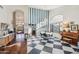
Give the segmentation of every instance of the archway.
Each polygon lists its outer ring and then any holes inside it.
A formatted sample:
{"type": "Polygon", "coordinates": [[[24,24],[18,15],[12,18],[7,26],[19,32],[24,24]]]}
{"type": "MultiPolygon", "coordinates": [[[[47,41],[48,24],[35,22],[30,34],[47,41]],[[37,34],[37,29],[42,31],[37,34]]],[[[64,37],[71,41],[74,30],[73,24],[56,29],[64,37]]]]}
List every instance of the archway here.
{"type": "Polygon", "coordinates": [[[13,25],[14,31],[16,35],[16,40],[19,41],[23,41],[24,39],[24,12],[20,10],[15,10],[13,13],[13,25]]]}
{"type": "Polygon", "coordinates": [[[60,24],[63,20],[63,15],[57,15],[53,17],[52,21],[50,21],[50,32],[60,32],[61,30],[61,24],[60,24]]]}

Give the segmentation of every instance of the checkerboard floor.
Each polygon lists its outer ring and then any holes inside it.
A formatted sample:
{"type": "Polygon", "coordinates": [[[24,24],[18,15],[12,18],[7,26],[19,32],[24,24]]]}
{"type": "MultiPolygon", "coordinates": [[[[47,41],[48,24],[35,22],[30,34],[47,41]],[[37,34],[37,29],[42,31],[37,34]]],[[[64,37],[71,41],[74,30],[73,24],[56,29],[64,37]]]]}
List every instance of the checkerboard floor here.
{"type": "Polygon", "coordinates": [[[31,38],[27,40],[27,53],[30,54],[78,54],[79,53],[79,49],[77,47],[67,43],[67,42],[62,41],[59,39],[55,37],[49,38],[44,38],[44,39],[40,37],[33,37],[35,38],[31,38]]]}

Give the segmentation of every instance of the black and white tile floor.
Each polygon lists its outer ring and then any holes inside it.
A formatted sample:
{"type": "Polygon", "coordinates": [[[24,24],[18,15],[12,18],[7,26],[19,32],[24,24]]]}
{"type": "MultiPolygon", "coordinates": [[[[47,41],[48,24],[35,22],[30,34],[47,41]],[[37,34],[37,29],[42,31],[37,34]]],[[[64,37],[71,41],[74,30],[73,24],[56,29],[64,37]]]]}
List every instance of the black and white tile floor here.
{"type": "Polygon", "coordinates": [[[38,37],[36,38],[31,38],[27,40],[27,53],[30,54],[78,54],[79,53],[79,49],[75,46],[71,45],[66,42],[62,41],[59,39],[55,37],[49,38],[50,39],[45,39],[38,37]]]}

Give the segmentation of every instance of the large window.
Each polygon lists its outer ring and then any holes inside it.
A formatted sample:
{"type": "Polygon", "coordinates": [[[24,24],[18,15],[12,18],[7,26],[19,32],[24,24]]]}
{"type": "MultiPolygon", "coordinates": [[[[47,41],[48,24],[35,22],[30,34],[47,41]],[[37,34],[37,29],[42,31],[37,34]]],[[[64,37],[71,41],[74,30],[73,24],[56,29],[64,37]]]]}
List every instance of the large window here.
{"type": "Polygon", "coordinates": [[[37,24],[45,20],[45,19],[49,19],[49,11],[47,10],[42,10],[34,8],[29,8],[29,24],[37,24]]]}

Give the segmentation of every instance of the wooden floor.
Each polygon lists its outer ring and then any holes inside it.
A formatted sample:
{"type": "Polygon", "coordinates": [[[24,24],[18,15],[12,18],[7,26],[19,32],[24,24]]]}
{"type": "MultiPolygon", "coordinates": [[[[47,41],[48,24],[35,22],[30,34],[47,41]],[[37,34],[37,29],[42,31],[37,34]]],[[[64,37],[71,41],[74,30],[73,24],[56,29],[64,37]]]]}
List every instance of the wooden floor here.
{"type": "Polygon", "coordinates": [[[24,42],[20,42],[21,44],[20,50],[20,54],[26,54],[27,52],[27,42],[26,41],[24,42]]]}
{"type": "Polygon", "coordinates": [[[3,47],[0,48],[0,54],[26,54],[27,52],[27,42],[25,41],[21,41],[23,42],[17,42],[11,45],[10,45],[3,47]]]}
{"type": "Polygon", "coordinates": [[[5,46],[0,46],[0,54],[26,54],[27,52],[27,40],[26,40],[22,37],[24,37],[24,34],[18,34],[16,35],[17,37],[13,39],[10,43],[5,46]]]}

